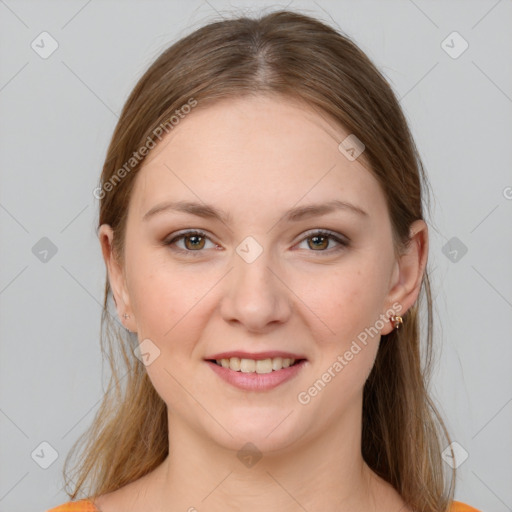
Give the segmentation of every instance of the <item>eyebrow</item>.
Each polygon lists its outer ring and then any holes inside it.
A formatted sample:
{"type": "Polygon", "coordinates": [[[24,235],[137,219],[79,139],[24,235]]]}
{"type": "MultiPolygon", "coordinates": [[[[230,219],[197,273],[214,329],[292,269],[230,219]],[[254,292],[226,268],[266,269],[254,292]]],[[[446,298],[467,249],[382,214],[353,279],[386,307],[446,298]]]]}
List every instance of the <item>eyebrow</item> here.
{"type": "MultiPolygon", "coordinates": [[[[168,201],[156,205],[146,212],[142,218],[144,222],[158,214],[169,211],[181,212],[191,214],[199,217],[215,219],[227,224],[230,222],[231,218],[230,214],[213,206],[208,204],[189,201],[168,201]]],[[[354,213],[361,216],[368,217],[368,213],[359,207],[350,203],[338,200],[334,200],[320,204],[313,204],[300,207],[294,207],[283,214],[281,218],[288,222],[294,222],[299,221],[306,217],[311,217],[324,215],[338,210],[342,210],[354,213]]]]}

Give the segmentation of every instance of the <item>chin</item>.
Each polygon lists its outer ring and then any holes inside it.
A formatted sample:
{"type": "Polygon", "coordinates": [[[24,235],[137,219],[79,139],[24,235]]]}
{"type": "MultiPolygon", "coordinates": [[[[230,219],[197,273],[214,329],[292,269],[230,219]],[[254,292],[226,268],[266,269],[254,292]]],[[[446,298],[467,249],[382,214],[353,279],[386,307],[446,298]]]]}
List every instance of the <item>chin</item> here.
{"type": "Polygon", "coordinates": [[[223,420],[227,422],[224,424],[219,417],[219,421],[223,424],[228,425],[227,429],[229,434],[223,429],[219,427],[215,429],[215,433],[210,432],[210,435],[218,445],[233,450],[238,451],[249,443],[259,452],[268,452],[284,450],[293,445],[302,436],[295,424],[297,418],[291,418],[295,415],[284,411],[284,409],[280,409],[279,414],[272,415],[268,414],[265,417],[257,418],[257,414],[254,410],[252,414],[240,415],[233,421],[223,420]]]}

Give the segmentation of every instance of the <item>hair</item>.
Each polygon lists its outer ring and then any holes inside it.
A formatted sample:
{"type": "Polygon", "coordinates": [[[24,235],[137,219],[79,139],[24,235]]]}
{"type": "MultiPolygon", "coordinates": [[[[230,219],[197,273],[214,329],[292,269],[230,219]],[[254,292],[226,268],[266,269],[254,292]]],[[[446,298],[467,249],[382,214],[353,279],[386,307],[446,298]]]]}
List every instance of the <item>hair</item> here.
{"type": "MultiPolygon", "coordinates": [[[[321,21],[296,12],[280,10],[254,18],[244,16],[210,23],[178,41],[163,52],[144,73],[127,99],[109,145],[102,172],[98,227],[108,223],[114,231],[113,252],[122,264],[128,207],[135,178],[145,158],[132,159],[134,152],[174,126],[177,110],[196,101],[200,108],[219,101],[249,96],[276,95],[304,102],[364,142],[365,150],[359,159],[377,179],[385,195],[396,249],[405,248],[410,239],[409,227],[416,220],[424,218],[423,210],[428,183],[419,154],[398,101],[389,84],[363,51],[347,37],[321,21]]],[[[403,327],[382,337],[374,366],[364,386],[361,452],[365,461],[372,470],[392,485],[411,508],[418,512],[440,512],[448,509],[454,495],[455,469],[447,477],[440,452],[450,441],[449,433],[428,391],[433,359],[432,304],[427,267],[423,277],[420,298],[404,316],[403,327]],[[420,306],[426,306],[426,324],[422,322],[424,347],[420,340],[420,306]]],[[[65,488],[72,499],[84,493],[93,497],[119,489],[155,469],[168,456],[167,406],[154,388],[143,365],[133,354],[133,342],[108,311],[109,298],[112,294],[107,276],[101,322],[101,348],[112,369],[108,389],[90,427],[73,446],[64,464],[65,488]],[[84,455],[73,470],[69,470],[70,459],[81,445],[84,455]]]]}

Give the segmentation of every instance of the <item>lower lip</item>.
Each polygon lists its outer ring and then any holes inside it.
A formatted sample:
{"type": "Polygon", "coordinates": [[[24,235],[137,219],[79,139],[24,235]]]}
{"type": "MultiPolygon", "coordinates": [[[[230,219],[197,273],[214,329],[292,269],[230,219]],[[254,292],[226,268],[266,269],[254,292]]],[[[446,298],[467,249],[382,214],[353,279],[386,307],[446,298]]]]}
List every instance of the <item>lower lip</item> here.
{"type": "Polygon", "coordinates": [[[206,361],[215,373],[230,384],[240,389],[251,391],[266,391],[274,388],[293,378],[305,366],[306,360],[303,360],[292,366],[268,373],[264,374],[259,374],[255,372],[247,373],[239,371],[234,371],[228,368],[225,368],[211,361],[206,361]]]}

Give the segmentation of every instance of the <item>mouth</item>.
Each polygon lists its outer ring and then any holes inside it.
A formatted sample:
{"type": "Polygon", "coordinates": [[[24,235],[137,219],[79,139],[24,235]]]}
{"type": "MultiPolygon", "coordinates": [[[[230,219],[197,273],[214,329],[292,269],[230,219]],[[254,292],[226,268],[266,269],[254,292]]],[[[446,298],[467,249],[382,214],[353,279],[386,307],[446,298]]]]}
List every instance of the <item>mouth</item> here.
{"type": "Polygon", "coordinates": [[[280,352],[269,352],[254,354],[243,352],[226,352],[208,357],[205,361],[212,370],[223,380],[233,386],[246,391],[268,391],[277,387],[293,378],[303,371],[309,361],[303,355],[280,352]]]}
{"type": "Polygon", "coordinates": [[[259,359],[232,357],[229,358],[207,359],[208,362],[213,363],[224,368],[237,372],[248,373],[266,374],[274,372],[297,365],[306,360],[303,358],[278,357],[259,359]]]}
{"type": "Polygon", "coordinates": [[[306,360],[304,355],[289,352],[277,351],[268,351],[255,353],[251,353],[242,351],[233,351],[214,354],[205,359],[210,362],[229,370],[245,373],[254,373],[263,374],[277,371],[294,366],[306,360]]]}

